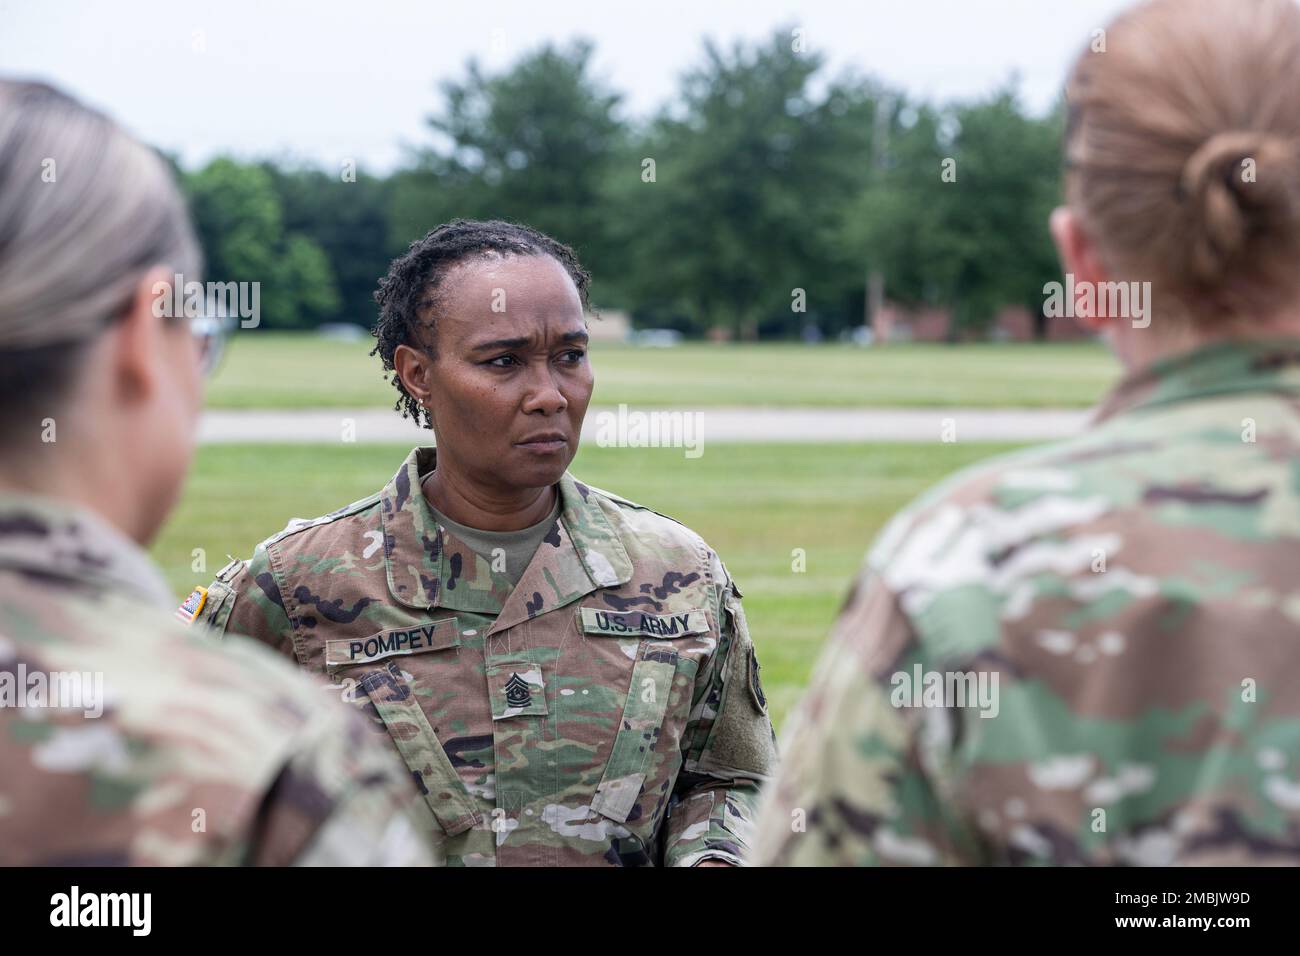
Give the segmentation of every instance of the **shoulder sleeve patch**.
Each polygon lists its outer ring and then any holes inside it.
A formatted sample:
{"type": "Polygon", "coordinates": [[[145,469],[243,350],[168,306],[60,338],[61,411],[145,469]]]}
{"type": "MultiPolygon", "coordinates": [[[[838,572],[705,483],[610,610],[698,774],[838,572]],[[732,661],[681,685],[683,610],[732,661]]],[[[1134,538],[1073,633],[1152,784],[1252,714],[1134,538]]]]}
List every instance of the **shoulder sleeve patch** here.
{"type": "Polygon", "coordinates": [[[740,601],[728,591],[723,605],[733,637],[723,667],[722,689],[717,714],[697,765],[699,771],[715,775],[752,776],[762,780],[773,774],[777,761],[775,738],[767,713],[766,700],[759,683],[757,658],[740,601]]]}
{"type": "Polygon", "coordinates": [[[195,588],[175,612],[175,618],[188,625],[192,625],[195,619],[203,609],[207,599],[208,591],[206,587],[199,586],[195,588]]]}

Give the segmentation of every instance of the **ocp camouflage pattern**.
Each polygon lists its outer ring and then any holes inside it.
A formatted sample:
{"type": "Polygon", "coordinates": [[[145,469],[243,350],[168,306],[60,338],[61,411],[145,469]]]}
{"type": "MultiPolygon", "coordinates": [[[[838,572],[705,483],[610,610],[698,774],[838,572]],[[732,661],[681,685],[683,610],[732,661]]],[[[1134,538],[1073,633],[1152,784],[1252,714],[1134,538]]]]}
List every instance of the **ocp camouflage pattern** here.
{"type": "Polygon", "coordinates": [[[1093,427],[1076,439],[1003,458],[961,474],[918,501],[888,525],[869,554],[787,735],[784,766],[762,815],[756,860],[767,864],[1296,864],[1300,858],[1300,340],[1254,344],[1218,344],[1156,365],[1123,381],[1100,409],[1093,427]],[[997,680],[996,716],[970,706],[921,706],[901,692],[919,664],[922,674],[971,674],[997,680]]]}
{"type": "Polygon", "coordinates": [[[187,629],[172,618],[174,599],[144,552],[96,516],[54,499],[5,494],[0,505],[0,865],[340,865],[419,864],[433,861],[413,826],[414,787],[385,748],[374,745],[364,724],[267,650],[241,638],[222,643],[187,629]]]}
{"type": "Polygon", "coordinates": [[[757,666],[740,596],[718,557],[697,535],[671,519],[565,476],[559,483],[561,514],[515,585],[491,555],[478,555],[435,520],[420,487],[436,462],[433,448],[416,448],[383,491],[323,518],[296,522],[220,572],[199,619],[214,628],[252,634],[333,683],[397,749],[424,794],[427,838],[455,865],[692,865],[708,858],[739,864],[749,844],[758,787],[774,768],[775,740],[757,685],[757,666]]]}

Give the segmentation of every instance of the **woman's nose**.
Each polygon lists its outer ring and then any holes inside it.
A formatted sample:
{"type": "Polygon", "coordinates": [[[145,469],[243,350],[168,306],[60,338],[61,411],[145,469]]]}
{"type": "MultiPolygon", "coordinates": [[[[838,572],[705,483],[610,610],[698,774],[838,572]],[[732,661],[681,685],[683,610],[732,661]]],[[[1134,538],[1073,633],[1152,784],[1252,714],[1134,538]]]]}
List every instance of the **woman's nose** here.
{"type": "Polygon", "coordinates": [[[526,412],[541,412],[545,414],[558,414],[567,408],[568,402],[561,389],[553,371],[548,367],[530,378],[522,409],[526,412]]]}

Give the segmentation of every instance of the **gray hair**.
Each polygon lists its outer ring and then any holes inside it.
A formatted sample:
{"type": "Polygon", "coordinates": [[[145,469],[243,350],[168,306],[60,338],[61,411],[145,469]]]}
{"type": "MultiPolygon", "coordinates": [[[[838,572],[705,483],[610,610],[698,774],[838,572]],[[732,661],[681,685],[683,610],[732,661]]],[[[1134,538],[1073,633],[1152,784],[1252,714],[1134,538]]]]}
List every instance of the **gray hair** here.
{"type": "Polygon", "coordinates": [[[61,343],[80,344],[94,336],[125,306],[147,269],[158,265],[197,281],[202,258],[185,206],[166,164],[154,151],[133,139],[112,121],[57,90],[41,83],[0,80],[0,352],[27,350],[61,343]]]}

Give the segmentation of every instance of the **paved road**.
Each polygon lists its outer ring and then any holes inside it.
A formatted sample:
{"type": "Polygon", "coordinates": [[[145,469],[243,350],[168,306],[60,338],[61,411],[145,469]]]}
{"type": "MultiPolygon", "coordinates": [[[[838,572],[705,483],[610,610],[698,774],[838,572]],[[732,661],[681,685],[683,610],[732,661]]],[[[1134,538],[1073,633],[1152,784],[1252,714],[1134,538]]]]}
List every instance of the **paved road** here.
{"type": "MultiPolygon", "coordinates": [[[[967,441],[1038,441],[1065,437],[1079,432],[1088,419],[1089,411],[1053,409],[908,409],[886,408],[830,409],[788,408],[711,408],[693,412],[680,410],[629,410],[592,407],[584,423],[583,442],[605,445],[682,447],[687,450],[715,443],[776,442],[797,443],[967,441]]],[[[376,409],[209,411],[202,418],[199,435],[200,443],[324,443],[339,442],[413,444],[429,440],[430,435],[392,411],[376,409]]]]}

